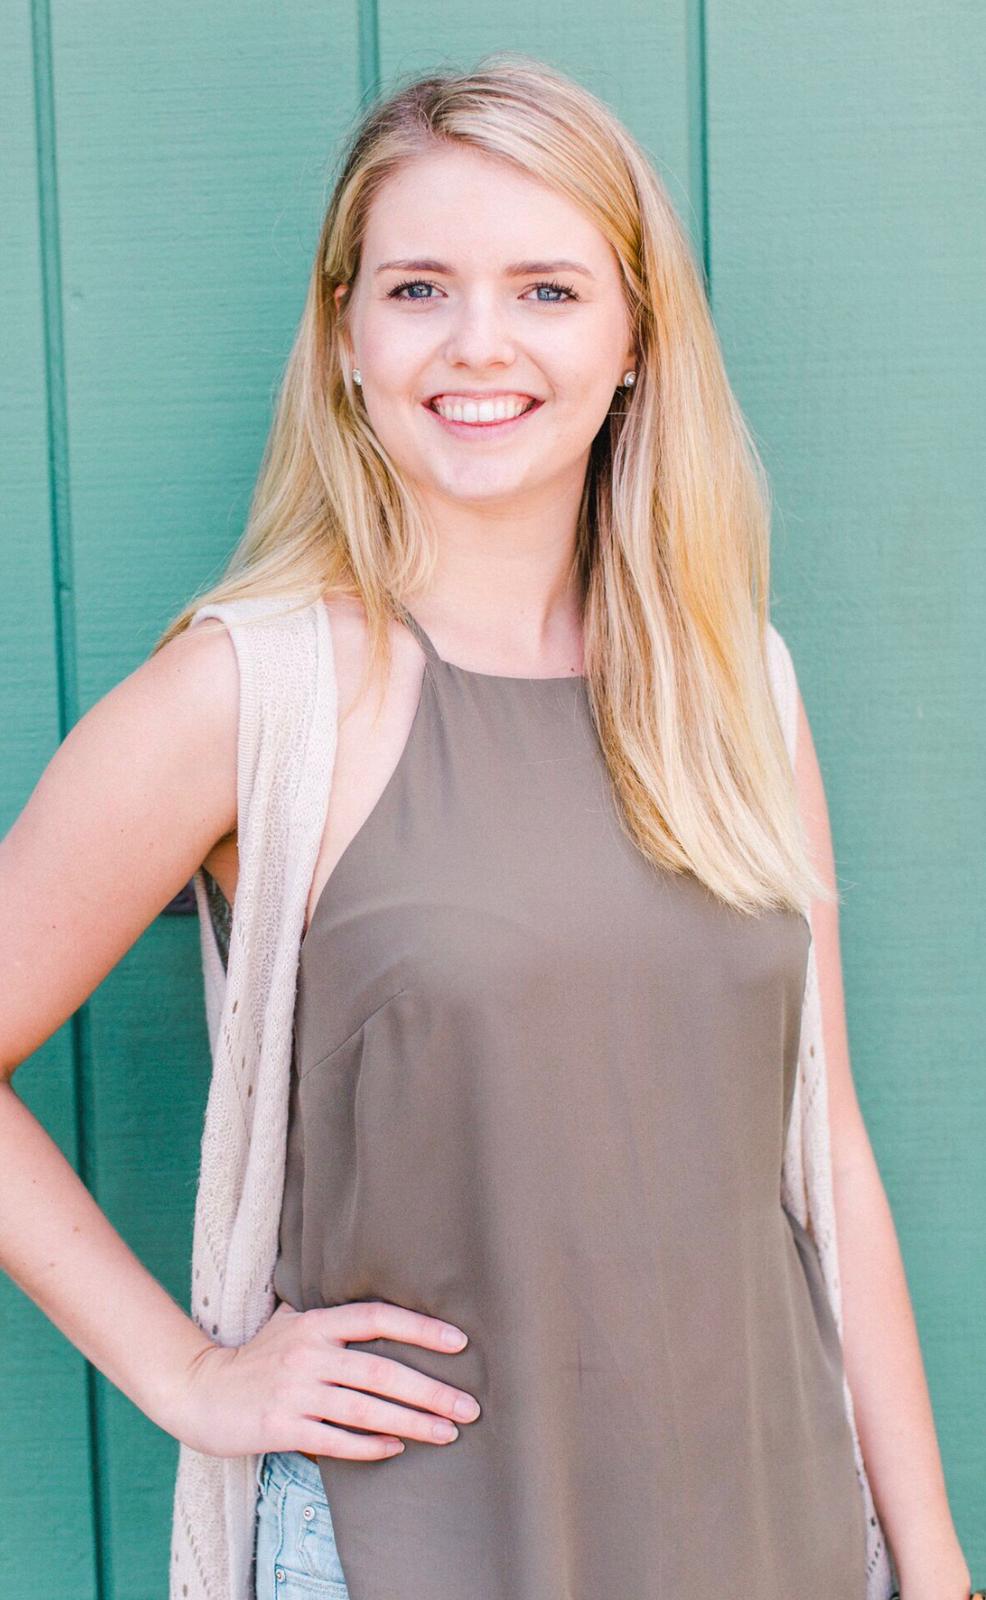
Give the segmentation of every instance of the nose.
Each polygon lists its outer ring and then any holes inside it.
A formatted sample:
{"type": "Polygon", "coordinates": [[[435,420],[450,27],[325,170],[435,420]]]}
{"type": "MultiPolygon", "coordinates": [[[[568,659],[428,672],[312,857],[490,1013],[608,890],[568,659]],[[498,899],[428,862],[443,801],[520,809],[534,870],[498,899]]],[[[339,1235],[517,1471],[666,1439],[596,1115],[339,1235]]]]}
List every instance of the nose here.
{"type": "Polygon", "coordinates": [[[507,326],[504,310],[494,294],[464,295],[454,313],[443,356],[450,365],[482,369],[494,366],[510,366],[515,358],[514,345],[507,326]]]}

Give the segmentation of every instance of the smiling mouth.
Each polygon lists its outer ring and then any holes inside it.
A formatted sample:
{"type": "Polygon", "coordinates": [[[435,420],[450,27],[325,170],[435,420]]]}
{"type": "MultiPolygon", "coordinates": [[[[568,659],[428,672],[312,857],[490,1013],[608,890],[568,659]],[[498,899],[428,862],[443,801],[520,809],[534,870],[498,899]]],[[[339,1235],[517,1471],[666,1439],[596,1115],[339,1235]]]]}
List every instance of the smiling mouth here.
{"type": "MultiPolygon", "coordinates": [[[[481,420],[477,418],[452,418],[441,413],[432,399],[424,403],[424,407],[443,424],[455,431],[483,433],[512,428],[544,404],[542,400],[532,398],[524,408],[514,416],[481,420]]],[[[478,407],[478,401],[467,402],[472,410],[478,407]]],[[[466,409],[467,403],[463,401],[462,410],[466,409]]]]}

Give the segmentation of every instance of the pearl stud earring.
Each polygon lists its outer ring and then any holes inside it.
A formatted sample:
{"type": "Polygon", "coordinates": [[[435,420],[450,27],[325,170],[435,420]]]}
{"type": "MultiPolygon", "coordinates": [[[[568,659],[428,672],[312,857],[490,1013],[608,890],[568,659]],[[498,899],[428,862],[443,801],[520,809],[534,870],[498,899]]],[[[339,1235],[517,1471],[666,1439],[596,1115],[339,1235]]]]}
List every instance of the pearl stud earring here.
{"type": "Polygon", "coordinates": [[[624,376],[623,381],[623,385],[628,388],[632,387],[636,380],[636,372],[630,369],[624,376]]]}
{"type": "Polygon", "coordinates": [[[361,386],[362,382],[361,374],[359,369],[354,368],[352,376],[356,385],[361,386]]]}

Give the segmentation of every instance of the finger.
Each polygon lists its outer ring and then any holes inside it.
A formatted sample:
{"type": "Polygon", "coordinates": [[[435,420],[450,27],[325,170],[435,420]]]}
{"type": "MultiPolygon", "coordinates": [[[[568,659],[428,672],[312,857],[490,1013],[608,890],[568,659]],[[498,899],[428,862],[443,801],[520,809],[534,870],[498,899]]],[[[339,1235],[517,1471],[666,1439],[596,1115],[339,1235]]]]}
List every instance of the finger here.
{"type": "Polygon", "coordinates": [[[333,1354],[333,1371],[324,1380],[396,1399],[438,1415],[464,1422],[475,1420],[480,1414],[480,1408],[473,1395],[382,1354],[346,1348],[333,1354]]]}
{"type": "Polygon", "coordinates": [[[391,1435],[377,1433],[359,1434],[313,1417],[306,1419],[300,1444],[288,1447],[317,1455],[356,1460],[375,1460],[399,1454],[404,1450],[403,1441],[391,1435]]]}
{"type": "Polygon", "coordinates": [[[333,1383],[320,1385],[321,1394],[314,1403],[324,1418],[348,1426],[425,1442],[442,1444],[452,1442],[458,1435],[458,1428],[448,1419],[391,1403],[364,1392],[333,1383]]]}
{"type": "Polygon", "coordinates": [[[331,1315],[329,1337],[352,1341],[364,1341],[376,1338],[386,1338],[452,1353],[462,1350],[467,1342],[467,1335],[454,1324],[389,1302],[375,1300],[348,1302],[332,1307],[308,1312],[308,1316],[324,1317],[327,1312],[331,1315]]]}

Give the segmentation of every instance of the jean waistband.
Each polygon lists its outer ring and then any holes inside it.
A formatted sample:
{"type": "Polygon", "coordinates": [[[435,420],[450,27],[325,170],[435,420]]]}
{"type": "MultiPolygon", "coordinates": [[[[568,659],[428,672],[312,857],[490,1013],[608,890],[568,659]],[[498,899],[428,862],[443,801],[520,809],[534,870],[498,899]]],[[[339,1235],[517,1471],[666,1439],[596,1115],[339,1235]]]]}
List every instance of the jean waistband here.
{"type": "Polygon", "coordinates": [[[307,1452],[286,1450],[282,1451],[270,1451],[260,1454],[257,1459],[256,1478],[258,1489],[263,1493],[272,1479],[282,1482],[290,1478],[313,1490],[321,1485],[321,1476],[317,1467],[318,1458],[307,1452]],[[311,1467],[308,1462],[315,1463],[311,1467]]]}

